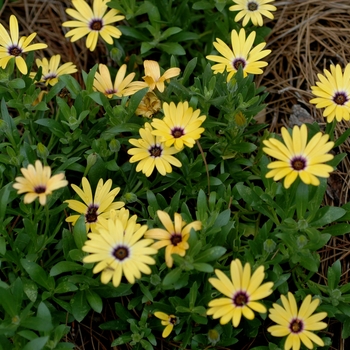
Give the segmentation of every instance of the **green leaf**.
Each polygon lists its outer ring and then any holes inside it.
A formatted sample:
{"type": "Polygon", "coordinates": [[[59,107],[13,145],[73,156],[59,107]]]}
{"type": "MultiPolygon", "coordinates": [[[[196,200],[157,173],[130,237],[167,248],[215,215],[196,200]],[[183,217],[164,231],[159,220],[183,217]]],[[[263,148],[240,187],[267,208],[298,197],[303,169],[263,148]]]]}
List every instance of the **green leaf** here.
{"type": "Polygon", "coordinates": [[[75,271],[79,271],[84,269],[82,265],[74,262],[64,261],[60,261],[52,267],[49,274],[51,275],[49,276],[56,276],[63,273],[68,272],[75,271]]]}
{"type": "Polygon", "coordinates": [[[23,79],[19,78],[15,78],[15,79],[10,80],[8,84],[10,88],[15,89],[24,89],[25,87],[25,83],[23,79]]]}
{"type": "MultiPolygon", "coordinates": [[[[9,200],[9,196],[12,188],[13,182],[11,182],[7,184],[0,190],[0,222],[4,222],[4,218],[5,219],[7,205],[9,200]]],[[[5,255],[6,247],[4,252],[4,250],[0,248],[0,253],[5,255]]]]}
{"type": "Polygon", "coordinates": [[[178,27],[171,27],[169,28],[168,28],[162,33],[160,37],[160,41],[167,39],[170,36],[176,34],[182,31],[182,29],[178,27]]]}
{"type": "Polygon", "coordinates": [[[304,218],[305,214],[306,211],[308,207],[309,195],[309,186],[305,184],[302,182],[300,182],[297,189],[296,194],[296,198],[295,200],[297,212],[297,218],[300,220],[304,218]]]}
{"type": "Polygon", "coordinates": [[[322,232],[331,234],[333,236],[337,236],[346,234],[350,233],[350,224],[344,223],[339,223],[341,224],[337,224],[330,226],[326,227],[322,232]]]}
{"type": "Polygon", "coordinates": [[[212,9],[214,7],[212,3],[208,1],[202,0],[204,1],[197,1],[194,3],[192,8],[195,10],[203,10],[212,9]]]}
{"type": "Polygon", "coordinates": [[[172,270],[164,277],[163,281],[163,285],[166,286],[175,283],[180,278],[182,271],[179,267],[176,267],[176,268],[172,270]]]}
{"type": "Polygon", "coordinates": [[[130,332],[126,334],[124,334],[116,339],[111,343],[111,347],[121,345],[128,343],[130,343],[132,340],[131,334],[130,332]]]}
{"type": "Polygon", "coordinates": [[[196,281],[195,281],[190,289],[189,296],[189,305],[190,309],[193,309],[195,305],[196,300],[198,291],[198,286],[196,281]]]}
{"type": "Polygon", "coordinates": [[[90,289],[87,289],[86,292],[86,297],[89,304],[94,311],[98,313],[101,313],[103,308],[103,302],[100,296],[95,292],[90,289]]]}
{"type": "Polygon", "coordinates": [[[13,304],[13,297],[9,289],[5,289],[1,287],[0,288],[0,304],[8,315],[12,318],[16,316],[18,311],[16,308],[17,304],[16,306],[14,302],[13,304]]]}
{"type": "Polygon", "coordinates": [[[242,143],[230,145],[229,148],[232,151],[234,151],[242,153],[251,153],[257,149],[257,146],[254,144],[246,142],[240,142],[242,143]]]}
{"type": "Polygon", "coordinates": [[[328,206],[329,207],[324,207],[319,210],[318,211],[314,219],[310,222],[310,226],[317,227],[315,228],[322,227],[335,221],[342,217],[342,216],[346,214],[346,210],[343,209],[338,207],[328,206]]]}
{"type": "Polygon", "coordinates": [[[21,349],[23,350],[40,350],[44,348],[49,339],[49,336],[45,336],[43,337],[39,337],[30,341],[21,349]]]}
{"type": "Polygon", "coordinates": [[[118,302],[115,302],[114,307],[115,305],[115,312],[118,317],[123,320],[126,321],[129,319],[133,318],[133,315],[129,312],[125,306],[118,302]]]}
{"type": "Polygon", "coordinates": [[[332,266],[328,268],[327,277],[327,281],[328,285],[331,290],[335,289],[338,285],[340,281],[341,275],[341,265],[340,260],[335,261],[332,266]]]}
{"type": "Polygon", "coordinates": [[[148,350],[152,350],[154,349],[152,345],[146,340],[145,339],[141,339],[140,342],[142,346],[143,349],[148,350]]]}
{"type": "Polygon", "coordinates": [[[79,322],[83,320],[90,310],[90,307],[85,296],[85,293],[82,291],[78,291],[73,297],[70,302],[72,309],[72,313],[75,319],[79,322]]]}
{"type": "Polygon", "coordinates": [[[86,225],[85,220],[85,216],[82,214],[77,221],[74,226],[73,230],[73,234],[74,240],[78,249],[81,249],[84,245],[87,239],[86,225]]]}
{"type": "Polygon", "coordinates": [[[350,335],[350,317],[347,317],[344,323],[343,322],[342,333],[342,339],[345,339],[349,337],[350,335]]]}
{"type": "Polygon", "coordinates": [[[312,255],[310,254],[306,254],[308,255],[302,255],[299,257],[299,261],[301,265],[302,266],[308,270],[316,273],[318,270],[319,265],[319,261],[312,255]]]}
{"type": "Polygon", "coordinates": [[[62,294],[70,292],[73,292],[78,290],[78,287],[74,284],[67,281],[63,281],[62,283],[61,281],[55,289],[54,293],[57,294],[62,294]]]}
{"type": "Polygon", "coordinates": [[[123,35],[131,37],[140,41],[141,42],[147,42],[151,39],[145,35],[144,34],[141,30],[140,32],[139,30],[129,26],[124,26],[120,25],[122,26],[118,26],[118,30],[119,28],[123,35]]]}
{"type": "Polygon", "coordinates": [[[35,121],[35,123],[46,127],[50,130],[51,133],[60,138],[65,138],[65,131],[59,122],[56,121],[52,119],[46,118],[48,119],[40,119],[35,121]]]}
{"type": "Polygon", "coordinates": [[[194,269],[197,269],[195,270],[207,273],[211,273],[215,270],[214,269],[211,265],[204,263],[194,263],[193,265],[194,269]]]}
{"type": "Polygon", "coordinates": [[[31,279],[46,289],[46,290],[51,291],[53,290],[55,286],[55,282],[53,278],[48,276],[47,275],[44,269],[36,263],[28,260],[26,259],[20,259],[21,263],[23,267],[29,275],[31,279]]]}
{"type": "Polygon", "coordinates": [[[186,53],[186,52],[180,44],[172,42],[170,42],[166,43],[158,44],[157,47],[158,48],[163,51],[169,54],[174,55],[185,55],[186,53]]]}
{"type": "Polygon", "coordinates": [[[224,255],[227,249],[223,247],[217,246],[216,246],[206,250],[197,256],[194,260],[195,263],[203,263],[211,261],[215,261],[219,259],[222,255],[224,255]]]}
{"type": "Polygon", "coordinates": [[[207,212],[208,208],[207,203],[207,198],[205,192],[201,189],[200,188],[197,199],[197,219],[203,222],[205,222],[207,218],[207,212]]]}

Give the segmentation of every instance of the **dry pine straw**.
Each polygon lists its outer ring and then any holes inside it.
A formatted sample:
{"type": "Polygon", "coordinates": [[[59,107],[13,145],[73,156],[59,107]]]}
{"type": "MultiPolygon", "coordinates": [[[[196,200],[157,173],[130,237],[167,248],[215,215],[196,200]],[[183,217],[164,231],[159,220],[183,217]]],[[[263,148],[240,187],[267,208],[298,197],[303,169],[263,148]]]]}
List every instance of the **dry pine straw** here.
{"type": "MultiPolygon", "coordinates": [[[[350,60],[350,1],[338,0],[287,0],[274,2],[277,7],[274,20],[265,22],[272,30],[268,38],[266,38],[267,46],[273,52],[267,57],[269,64],[264,70],[264,74],[256,77],[257,85],[264,85],[269,93],[267,100],[268,105],[265,112],[265,120],[269,123],[271,131],[279,132],[281,125],[291,125],[290,117],[296,106],[312,119],[317,121],[322,127],[326,124],[321,112],[308,102],[312,98],[311,87],[318,81],[317,74],[329,68],[330,64],[340,64],[343,68],[350,60]]],[[[63,37],[65,29],[61,27],[61,23],[69,19],[64,10],[72,3],[68,0],[26,0],[11,2],[5,0],[4,5],[0,10],[1,22],[7,29],[10,14],[15,14],[18,19],[22,35],[38,32],[35,42],[44,42],[48,44],[47,54],[52,55],[60,53],[63,62],[74,61],[79,71],[86,71],[102,58],[104,61],[108,60],[105,47],[100,40],[96,50],[91,53],[85,46],[85,39],[72,43],[63,37]]],[[[349,260],[350,242],[347,235],[342,237],[334,237],[321,251],[321,264],[319,274],[319,282],[326,283],[327,268],[336,260],[340,259],[342,263],[342,283],[349,283],[349,260]]],[[[347,157],[330,178],[325,202],[330,205],[341,205],[348,202],[349,172],[350,165],[347,157]]],[[[104,348],[97,335],[90,326],[90,341],[85,330],[80,349],[95,347],[100,349],[104,348]]],[[[336,136],[340,135],[349,127],[350,122],[337,123],[336,136]]],[[[339,148],[338,152],[349,152],[349,139],[339,148]]],[[[339,339],[337,350],[345,349],[345,343],[339,339]]],[[[81,79],[77,73],[76,78],[81,79]]],[[[84,327],[83,323],[79,328],[84,327]]]]}

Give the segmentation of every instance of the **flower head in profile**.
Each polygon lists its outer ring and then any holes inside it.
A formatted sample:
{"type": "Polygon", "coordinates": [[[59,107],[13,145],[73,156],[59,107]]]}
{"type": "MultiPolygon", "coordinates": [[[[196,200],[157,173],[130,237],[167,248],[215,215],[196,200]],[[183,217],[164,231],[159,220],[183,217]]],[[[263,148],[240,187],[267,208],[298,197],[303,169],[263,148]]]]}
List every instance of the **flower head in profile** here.
{"type": "Polygon", "coordinates": [[[147,92],[145,96],[142,99],[140,103],[135,112],[136,115],[140,115],[144,117],[150,118],[156,113],[160,111],[161,107],[161,103],[157,96],[152,92],[147,92]]]}
{"type": "Polygon", "coordinates": [[[260,60],[269,54],[270,54],[271,50],[263,50],[266,44],[265,42],[259,44],[252,49],[256,34],[253,30],[246,39],[246,33],[244,28],[241,28],[240,33],[232,29],[231,36],[231,41],[232,49],[225,43],[221,39],[217,38],[213,44],[216,49],[222,56],[214,55],[210,55],[206,56],[207,59],[218,63],[212,66],[213,74],[222,73],[226,70],[228,72],[227,81],[230,81],[241,66],[245,77],[248,74],[262,74],[263,72],[261,68],[267,66],[269,63],[260,60]]]}
{"type": "Polygon", "coordinates": [[[145,238],[150,238],[158,240],[158,242],[155,242],[152,246],[158,249],[166,247],[165,252],[165,258],[166,264],[170,269],[173,265],[173,261],[172,254],[177,254],[183,257],[186,253],[186,251],[189,247],[188,241],[190,234],[191,229],[198,230],[202,229],[202,223],[199,221],[194,221],[188,224],[184,221],[179,213],[174,213],[174,224],[169,216],[170,215],[163,211],[159,210],[158,209],[157,214],[165,229],[156,228],[148,230],[145,234],[145,238]]]}
{"type": "Polygon", "coordinates": [[[263,26],[263,20],[262,16],[265,16],[270,19],[273,19],[274,17],[271,11],[276,11],[278,8],[268,3],[271,3],[275,0],[232,0],[236,4],[229,7],[229,11],[239,11],[235,18],[236,22],[244,18],[242,24],[245,27],[251,19],[253,25],[258,26],[263,26]]]}
{"type": "Polygon", "coordinates": [[[160,71],[160,67],[158,62],[150,60],[145,60],[144,63],[145,75],[143,78],[144,81],[136,81],[131,83],[130,88],[131,88],[137,91],[147,87],[149,87],[149,91],[154,91],[152,90],[158,89],[159,92],[163,92],[165,88],[165,82],[169,82],[171,78],[178,76],[180,73],[180,68],[171,68],[167,70],[161,75],[160,71]]]}
{"type": "Polygon", "coordinates": [[[145,123],[144,128],[140,128],[139,133],[142,139],[130,139],[129,141],[135,148],[128,149],[128,154],[133,156],[129,159],[130,163],[139,162],[136,168],[136,172],[142,171],[148,178],[152,173],[155,167],[160,174],[164,176],[168,173],[172,173],[172,169],[171,165],[181,167],[182,165],[180,161],[176,158],[173,155],[179,152],[176,148],[167,146],[162,142],[160,141],[160,137],[152,135],[153,129],[149,123],[145,123]]]}
{"type": "Polygon", "coordinates": [[[93,86],[94,89],[101,92],[109,98],[110,98],[114,95],[120,97],[124,95],[128,86],[133,79],[136,73],[131,73],[126,76],[127,65],[123,64],[118,71],[113,85],[112,81],[111,76],[107,66],[103,64],[99,64],[99,72],[96,72],[95,74],[93,86]]]}
{"type": "Polygon", "coordinates": [[[111,24],[120,21],[126,17],[118,15],[119,11],[115,9],[112,9],[107,12],[107,4],[110,0],[93,0],[93,8],[91,8],[85,0],[72,0],[72,3],[75,9],[66,9],[67,14],[74,18],[76,20],[67,21],[62,24],[63,27],[76,27],[66,33],[65,37],[71,37],[71,41],[73,42],[87,35],[86,46],[90,51],[94,51],[96,47],[99,35],[105,41],[112,46],[113,43],[113,38],[119,38],[122,34],[120,30],[111,24]]]}
{"type": "Polygon", "coordinates": [[[239,258],[231,262],[230,268],[231,280],[221,271],[216,268],[215,273],[218,278],[209,278],[209,282],[220,292],[226,296],[212,300],[208,304],[209,308],[206,314],[212,315],[214,319],[220,318],[220,324],[224,325],[231,321],[234,327],[238,326],[241,320],[242,315],[249,320],[254,319],[255,315],[253,311],[261,313],[267,313],[267,308],[258,301],[270,295],[272,292],[273,282],[262,283],[265,277],[264,268],[262,265],[251,275],[251,267],[248,262],[243,267],[239,258]]]}
{"type": "Polygon", "coordinates": [[[317,75],[320,81],[315,84],[318,86],[311,86],[312,92],[317,97],[310,100],[310,103],[316,104],[316,108],[325,108],[322,115],[327,118],[327,122],[329,123],[336,119],[337,121],[346,120],[346,121],[350,120],[350,64],[347,64],[343,74],[340,65],[335,65],[337,66],[331,65],[330,70],[324,69],[324,75],[320,74],[317,75]]]}
{"type": "Polygon", "coordinates": [[[73,189],[83,201],[83,202],[76,200],[66,200],[65,203],[67,203],[69,208],[79,213],[80,214],[69,216],[66,220],[74,225],[79,218],[81,214],[84,214],[87,230],[93,229],[98,222],[105,221],[109,218],[111,209],[119,209],[124,206],[125,202],[113,202],[120,190],[119,186],[111,191],[112,183],[111,178],[104,183],[102,179],[99,180],[96,188],[95,195],[93,196],[90,184],[86,177],[82,177],[82,184],[83,190],[73,184],[71,185],[73,189]]]}
{"type": "Polygon", "coordinates": [[[149,266],[155,264],[155,260],[150,255],[157,254],[157,249],[150,247],[154,240],[142,238],[147,229],[147,225],[137,226],[136,224],[128,226],[125,231],[121,220],[117,219],[115,220],[108,220],[107,228],[100,227],[96,231],[97,225],[88,235],[88,239],[82,249],[85,252],[91,253],[82,259],[84,263],[97,263],[93,269],[93,273],[98,273],[102,271],[101,278],[101,283],[106,284],[112,280],[113,286],[118,287],[121,281],[123,274],[129,283],[134,284],[136,279],[141,278],[142,273],[149,274],[152,272],[149,266]]]}
{"type": "Polygon", "coordinates": [[[276,139],[272,138],[263,141],[264,145],[263,151],[278,160],[268,164],[268,169],[272,169],[266,175],[267,178],[274,178],[275,182],[285,177],[284,184],[285,188],[289,188],[299,175],[303,183],[317,186],[321,183],[317,177],[329,178],[329,173],[334,170],[331,166],[323,163],[331,160],[335,156],[327,153],[334,147],[334,142],[328,141],[329,135],[320,132],[313,136],[309,143],[307,140],[307,128],[304,123],[301,127],[294,126],[291,136],[286,128],[282,127],[281,132],[284,143],[276,139]]]}
{"type": "Polygon", "coordinates": [[[15,59],[15,63],[17,67],[22,74],[27,74],[28,70],[27,65],[23,57],[22,58],[22,53],[47,48],[47,45],[43,43],[39,43],[30,45],[37,33],[33,33],[27,37],[24,36],[19,38],[19,31],[18,22],[16,16],[12,15],[11,14],[9,27],[10,31],[10,36],[1,23],[0,25],[0,66],[5,69],[10,59],[13,58],[15,59]]]}
{"type": "Polygon", "coordinates": [[[175,148],[180,151],[186,146],[192,148],[197,140],[200,138],[205,129],[201,126],[207,116],[201,115],[200,117],[200,109],[193,111],[193,107],[189,107],[188,101],[185,102],[181,102],[176,105],[172,101],[170,105],[167,103],[163,103],[164,118],[162,120],[155,118],[151,124],[155,130],[151,133],[154,135],[159,136],[166,146],[174,145],[175,148]]]}
{"type": "Polygon", "coordinates": [[[16,177],[16,181],[12,186],[19,191],[16,192],[19,194],[26,193],[24,197],[24,203],[27,204],[32,202],[38,197],[41,205],[45,205],[47,200],[47,196],[51,194],[55,190],[64,187],[68,185],[68,181],[64,179],[65,175],[61,173],[51,176],[51,168],[48,166],[43,166],[40,160],[36,160],[35,166],[29,164],[27,168],[21,168],[21,171],[24,177],[16,177]]]}
{"type": "Polygon", "coordinates": [[[169,315],[165,313],[161,312],[154,312],[154,315],[161,320],[161,324],[165,327],[162,333],[162,337],[165,338],[169,336],[174,327],[174,325],[176,325],[178,321],[178,318],[174,315],[169,315]]]}
{"type": "Polygon", "coordinates": [[[322,339],[313,332],[326,328],[327,324],[324,322],[319,322],[327,316],[327,312],[321,312],[313,314],[319,304],[320,300],[315,298],[313,301],[311,295],[308,295],[303,301],[299,310],[294,296],[290,291],[288,294],[288,298],[283,295],[281,295],[282,306],[278,304],[274,303],[272,308],[269,311],[269,318],[277,324],[270,327],[266,330],[276,337],[283,337],[287,336],[286,341],[284,346],[284,350],[299,350],[301,346],[301,342],[309,349],[314,349],[314,343],[322,347],[325,345],[322,339]]]}
{"type": "MultiPolygon", "coordinates": [[[[39,82],[43,82],[48,85],[54,86],[58,81],[58,77],[65,74],[72,74],[77,72],[76,66],[71,62],[67,62],[60,66],[61,55],[57,54],[57,55],[52,56],[49,61],[47,58],[40,59],[36,59],[36,64],[38,68],[42,67],[42,75],[39,82]]],[[[33,72],[29,74],[33,78],[35,77],[36,73],[33,72]]]]}

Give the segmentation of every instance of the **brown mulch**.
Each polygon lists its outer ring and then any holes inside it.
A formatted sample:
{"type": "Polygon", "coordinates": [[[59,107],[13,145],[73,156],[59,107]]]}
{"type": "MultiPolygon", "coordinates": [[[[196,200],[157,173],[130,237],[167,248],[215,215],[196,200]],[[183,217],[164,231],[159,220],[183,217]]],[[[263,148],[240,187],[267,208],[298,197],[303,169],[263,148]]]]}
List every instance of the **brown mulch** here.
{"type": "MultiPolygon", "coordinates": [[[[317,74],[322,73],[324,68],[329,69],[330,64],[340,64],[343,68],[350,60],[350,1],[338,0],[286,0],[274,2],[278,9],[275,13],[275,19],[266,23],[272,30],[268,38],[266,38],[267,46],[273,52],[267,57],[269,64],[264,70],[264,74],[255,78],[258,85],[264,85],[269,93],[265,115],[270,131],[279,132],[281,126],[292,126],[296,118],[304,122],[317,121],[322,128],[326,124],[321,112],[308,102],[312,98],[311,87],[318,81],[317,74]]],[[[64,10],[72,5],[70,0],[27,0],[13,1],[5,0],[4,5],[0,10],[0,21],[7,29],[10,14],[16,14],[23,35],[34,32],[38,32],[35,42],[44,42],[48,44],[46,51],[49,55],[60,54],[63,62],[72,62],[76,64],[79,71],[87,71],[97,62],[109,62],[105,45],[100,40],[95,51],[91,53],[85,46],[85,38],[73,43],[63,37],[68,29],[61,27],[61,23],[70,19],[64,10]]],[[[324,283],[327,279],[327,268],[340,258],[342,265],[342,284],[350,283],[349,269],[350,241],[348,235],[334,238],[320,252],[321,257],[320,280],[324,283]]],[[[329,186],[325,200],[326,204],[340,206],[349,201],[350,162],[346,157],[329,180],[329,186]]],[[[85,324],[75,325],[75,333],[68,337],[80,346],[76,349],[107,348],[114,336],[107,331],[102,337],[90,329],[87,320],[85,324]]],[[[344,350],[350,347],[348,343],[340,339],[338,330],[336,334],[338,338],[336,348],[332,346],[332,350],[344,350]]],[[[343,122],[337,124],[335,132],[338,137],[350,126],[350,122],[343,122]]],[[[336,151],[349,153],[350,140],[348,140],[336,151]]],[[[75,78],[81,81],[81,74],[76,74],[75,78]]]]}

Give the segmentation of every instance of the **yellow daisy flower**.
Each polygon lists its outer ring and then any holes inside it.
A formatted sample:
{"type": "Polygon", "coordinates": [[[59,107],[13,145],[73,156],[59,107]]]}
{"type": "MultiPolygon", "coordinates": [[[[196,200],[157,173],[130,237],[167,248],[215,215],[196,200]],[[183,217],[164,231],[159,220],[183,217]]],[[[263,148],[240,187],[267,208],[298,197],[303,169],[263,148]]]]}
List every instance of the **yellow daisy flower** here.
{"type": "MultiPolygon", "coordinates": [[[[65,203],[67,203],[69,208],[74,210],[80,214],[76,215],[72,215],[65,219],[74,225],[79,218],[81,214],[85,214],[85,219],[87,230],[92,229],[96,226],[96,223],[106,221],[110,215],[110,210],[115,209],[119,209],[124,206],[125,202],[113,202],[120,189],[119,187],[115,188],[111,191],[112,183],[111,178],[104,183],[102,179],[100,179],[97,185],[94,197],[93,197],[90,184],[86,177],[83,177],[82,182],[83,191],[77,186],[73,184],[71,185],[73,189],[85,203],[75,200],[66,200],[65,203]]],[[[107,226],[105,222],[103,226],[107,226]]]]}
{"type": "MultiPolygon", "coordinates": [[[[36,58],[36,64],[38,68],[42,67],[42,76],[39,82],[45,82],[46,85],[54,86],[58,81],[58,77],[65,74],[72,74],[77,72],[76,66],[71,62],[65,63],[59,67],[61,58],[59,54],[51,57],[49,62],[46,57],[41,60],[36,58]]],[[[33,72],[29,74],[31,78],[34,78],[37,73],[33,72]]]]}
{"type": "Polygon", "coordinates": [[[12,185],[13,187],[18,190],[17,194],[26,193],[24,199],[24,203],[27,204],[32,202],[38,197],[41,205],[45,205],[47,200],[47,196],[51,194],[55,190],[68,185],[68,181],[63,178],[65,177],[64,173],[57,174],[51,177],[51,169],[49,166],[45,166],[37,159],[34,166],[29,164],[27,168],[21,168],[21,171],[24,177],[16,177],[15,181],[18,181],[12,185]]]}
{"type": "Polygon", "coordinates": [[[71,41],[73,42],[87,35],[86,44],[87,48],[92,52],[96,47],[99,35],[101,36],[104,41],[111,45],[113,44],[113,38],[119,38],[122,34],[120,30],[111,24],[120,21],[126,17],[118,15],[119,11],[115,9],[111,9],[110,11],[106,12],[108,8],[107,4],[110,0],[93,0],[93,8],[91,8],[85,0],[72,0],[72,3],[76,10],[72,9],[66,9],[67,14],[76,19],[76,20],[64,22],[61,26],[66,27],[77,27],[71,30],[66,33],[65,37],[71,37],[71,41]]]}
{"type": "Polygon", "coordinates": [[[301,127],[294,126],[291,137],[286,128],[282,127],[281,131],[284,144],[276,139],[272,138],[263,141],[264,145],[263,151],[278,160],[270,163],[267,167],[272,170],[266,174],[267,179],[273,177],[276,182],[285,177],[284,184],[285,188],[289,188],[299,175],[303,183],[317,186],[321,183],[316,176],[328,178],[333,169],[330,165],[322,164],[334,158],[333,154],[326,154],[334,147],[334,142],[328,140],[330,135],[326,134],[324,135],[320,132],[313,136],[311,140],[307,143],[307,128],[304,123],[301,127]]]}
{"type": "Polygon", "coordinates": [[[343,75],[340,65],[330,65],[330,72],[324,68],[324,75],[318,73],[319,82],[316,82],[316,86],[311,87],[313,94],[317,96],[316,98],[310,100],[310,103],[316,104],[316,108],[325,108],[322,115],[327,118],[328,123],[332,122],[334,118],[338,121],[345,120],[350,120],[350,64],[347,64],[343,75]]]}
{"type": "Polygon", "coordinates": [[[308,295],[303,301],[299,310],[294,295],[290,291],[287,298],[283,295],[281,295],[282,306],[275,303],[269,311],[269,318],[277,324],[268,328],[267,331],[276,337],[282,337],[287,336],[286,341],[284,346],[284,350],[288,350],[292,348],[295,350],[299,350],[301,346],[301,342],[309,349],[314,349],[314,343],[322,347],[325,345],[322,339],[312,332],[326,328],[328,324],[321,322],[319,322],[327,316],[327,312],[322,312],[313,314],[319,304],[320,300],[315,298],[313,301],[311,295],[308,295]]]}
{"type": "Polygon", "coordinates": [[[152,134],[160,137],[161,141],[168,147],[174,144],[175,148],[180,151],[186,146],[192,148],[197,140],[200,138],[205,129],[200,127],[206,118],[204,115],[200,116],[200,109],[193,111],[193,107],[189,107],[188,101],[185,102],[180,102],[177,106],[172,102],[170,104],[163,103],[164,118],[162,120],[154,118],[151,124],[155,129],[152,134]]]}
{"type": "Polygon", "coordinates": [[[129,159],[130,163],[139,162],[136,168],[137,172],[141,171],[148,177],[151,175],[155,167],[161,175],[165,176],[167,173],[171,173],[172,169],[171,165],[181,167],[182,165],[180,161],[171,155],[179,152],[176,148],[167,146],[162,142],[160,142],[160,137],[152,135],[152,128],[149,123],[145,123],[145,128],[140,128],[139,133],[142,139],[130,139],[129,142],[137,148],[128,149],[128,154],[133,156],[129,159]]]}
{"type": "Polygon", "coordinates": [[[164,338],[168,337],[171,332],[172,331],[174,326],[177,322],[178,320],[176,316],[172,315],[168,315],[162,312],[154,312],[154,314],[157,318],[161,319],[161,324],[165,327],[162,333],[162,337],[164,338]]]}
{"type": "Polygon", "coordinates": [[[9,24],[10,36],[1,23],[0,26],[0,66],[5,69],[10,59],[13,58],[15,59],[15,63],[20,72],[25,75],[28,71],[27,65],[25,61],[22,56],[22,53],[42,49],[47,48],[47,45],[43,43],[39,43],[30,45],[30,44],[35,37],[37,33],[32,33],[29,37],[22,36],[24,37],[19,38],[19,31],[18,22],[16,16],[11,15],[9,24]]]}
{"type": "Polygon", "coordinates": [[[189,247],[188,241],[192,227],[196,231],[202,229],[202,223],[199,221],[195,221],[191,223],[186,225],[186,223],[178,212],[174,214],[174,224],[170,217],[166,212],[158,210],[157,214],[165,229],[156,228],[148,230],[145,234],[145,237],[148,238],[157,239],[158,241],[151,246],[159,249],[166,246],[165,253],[165,258],[166,264],[170,269],[173,265],[173,261],[172,254],[177,254],[183,257],[186,253],[186,251],[189,247]]]}
{"type": "Polygon", "coordinates": [[[122,220],[117,219],[115,220],[108,220],[108,229],[100,228],[95,232],[95,228],[88,235],[89,240],[87,240],[81,249],[91,254],[83,258],[84,263],[99,263],[93,268],[93,273],[98,273],[102,271],[101,278],[101,283],[107,284],[111,279],[114,287],[118,287],[121,281],[123,274],[129,283],[134,284],[136,279],[141,278],[141,273],[148,274],[152,272],[149,266],[155,264],[155,260],[148,255],[157,254],[157,249],[148,246],[154,242],[150,239],[141,239],[147,230],[147,225],[140,226],[134,225],[129,225],[128,229],[124,231],[122,220]]]}
{"type": "Polygon", "coordinates": [[[99,72],[96,72],[94,79],[93,88],[96,90],[101,92],[109,98],[110,98],[114,95],[120,97],[124,95],[128,86],[133,79],[136,73],[130,73],[125,77],[127,66],[126,64],[123,64],[118,71],[113,85],[110,73],[107,66],[103,64],[99,64],[99,72]]]}
{"type": "Polygon", "coordinates": [[[234,29],[231,33],[231,41],[232,49],[219,38],[213,44],[216,49],[222,56],[214,55],[210,55],[206,56],[207,59],[219,63],[212,66],[213,74],[223,73],[226,69],[228,73],[227,82],[231,79],[240,67],[242,67],[244,76],[248,74],[262,74],[263,72],[261,68],[267,66],[269,63],[259,60],[270,54],[271,50],[263,50],[266,44],[265,42],[258,44],[256,47],[252,48],[256,35],[254,31],[249,34],[248,38],[246,38],[246,33],[243,27],[238,34],[234,29]]]}
{"type": "Polygon", "coordinates": [[[135,112],[136,115],[140,115],[144,117],[150,118],[156,113],[160,111],[161,107],[161,103],[157,96],[152,92],[147,92],[146,94],[141,101],[135,112]]]}
{"type": "Polygon", "coordinates": [[[267,313],[266,307],[257,301],[269,296],[272,292],[273,282],[269,282],[261,284],[265,276],[263,266],[260,266],[251,276],[251,266],[247,262],[243,268],[240,259],[235,259],[230,266],[231,280],[221,271],[216,268],[215,273],[218,278],[209,278],[209,282],[220,292],[227,297],[215,299],[209,302],[208,306],[207,315],[213,315],[214,319],[220,318],[220,324],[225,325],[231,320],[234,327],[238,326],[241,320],[242,315],[246,318],[250,320],[254,319],[255,315],[252,310],[261,313],[267,313]]]}
{"type": "Polygon", "coordinates": [[[140,81],[135,81],[130,84],[130,88],[137,91],[147,87],[149,87],[149,91],[152,91],[157,88],[159,92],[163,92],[165,88],[165,81],[169,82],[171,78],[178,76],[180,73],[180,68],[171,68],[167,70],[161,76],[160,71],[160,67],[158,62],[150,60],[145,60],[144,63],[145,75],[143,78],[144,82],[140,81]]]}
{"type": "Polygon", "coordinates": [[[244,17],[242,24],[245,27],[251,19],[253,25],[258,26],[263,26],[263,20],[262,16],[265,16],[270,19],[274,18],[273,14],[269,11],[275,11],[278,9],[269,3],[273,2],[275,0],[232,0],[236,4],[229,7],[229,11],[240,11],[235,18],[236,23],[244,17]]]}
{"type": "Polygon", "coordinates": [[[118,210],[112,209],[110,210],[110,214],[108,220],[103,220],[97,223],[96,226],[96,230],[98,230],[102,228],[108,229],[108,221],[112,220],[112,221],[116,222],[116,220],[119,220],[122,224],[124,232],[129,229],[130,225],[131,226],[136,230],[137,230],[142,226],[136,222],[137,220],[137,215],[130,216],[129,210],[124,208],[122,208],[118,210]]]}

